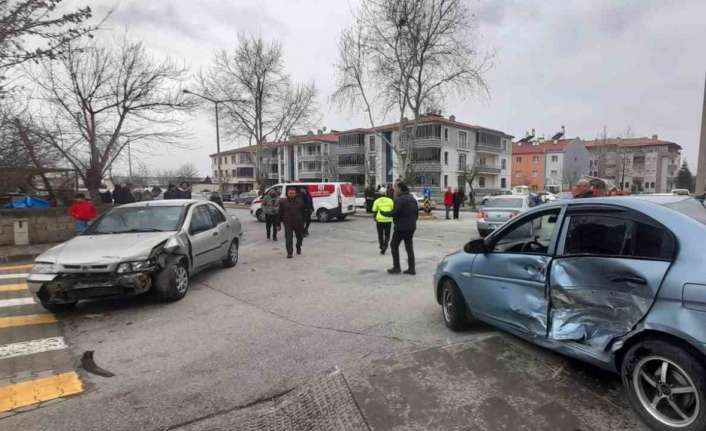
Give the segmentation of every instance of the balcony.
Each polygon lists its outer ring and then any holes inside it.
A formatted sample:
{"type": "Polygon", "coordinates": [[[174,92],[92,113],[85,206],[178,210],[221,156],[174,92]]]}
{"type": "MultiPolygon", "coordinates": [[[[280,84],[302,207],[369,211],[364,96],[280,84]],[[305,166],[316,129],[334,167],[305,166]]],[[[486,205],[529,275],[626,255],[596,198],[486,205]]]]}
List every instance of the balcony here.
{"type": "Polygon", "coordinates": [[[478,152],[489,153],[494,154],[503,153],[506,151],[501,146],[497,146],[486,144],[477,143],[476,146],[476,151],[478,152]]]}
{"type": "Polygon", "coordinates": [[[479,174],[486,174],[497,175],[501,173],[501,169],[497,167],[489,165],[480,165],[476,168],[479,174]]]}
{"type": "Polygon", "coordinates": [[[413,167],[415,172],[421,173],[426,172],[441,172],[441,166],[440,161],[425,161],[423,162],[413,162],[413,167]]]}
{"type": "Polygon", "coordinates": [[[303,153],[305,154],[297,155],[297,160],[300,161],[319,161],[323,158],[321,154],[313,154],[303,153]]]}

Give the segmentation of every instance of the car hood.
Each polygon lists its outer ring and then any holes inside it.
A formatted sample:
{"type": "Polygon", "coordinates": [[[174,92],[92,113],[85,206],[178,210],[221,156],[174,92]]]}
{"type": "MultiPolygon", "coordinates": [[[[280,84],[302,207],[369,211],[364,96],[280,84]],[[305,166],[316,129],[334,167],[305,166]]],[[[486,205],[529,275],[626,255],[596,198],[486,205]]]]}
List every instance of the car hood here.
{"type": "Polygon", "coordinates": [[[146,259],[155,246],[176,234],[175,232],[151,232],[147,233],[135,233],[92,235],[81,235],[50,249],[36,258],[36,261],[64,264],[107,264],[121,261],[146,259]]]}

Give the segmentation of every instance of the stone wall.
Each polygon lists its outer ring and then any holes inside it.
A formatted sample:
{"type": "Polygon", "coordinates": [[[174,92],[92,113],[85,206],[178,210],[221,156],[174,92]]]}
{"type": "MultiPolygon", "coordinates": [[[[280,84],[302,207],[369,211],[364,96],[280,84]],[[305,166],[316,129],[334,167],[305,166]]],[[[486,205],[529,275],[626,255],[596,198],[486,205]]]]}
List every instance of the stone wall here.
{"type": "MultiPolygon", "coordinates": [[[[61,242],[71,238],[75,233],[75,221],[69,217],[67,207],[55,207],[57,208],[27,209],[0,209],[0,246],[9,245],[14,245],[14,221],[18,219],[25,219],[29,220],[29,240],[30,244],[35,244],[61,242]]],[[[107,209],[108,207],[98,208],[99,213],[107,209]]]]}

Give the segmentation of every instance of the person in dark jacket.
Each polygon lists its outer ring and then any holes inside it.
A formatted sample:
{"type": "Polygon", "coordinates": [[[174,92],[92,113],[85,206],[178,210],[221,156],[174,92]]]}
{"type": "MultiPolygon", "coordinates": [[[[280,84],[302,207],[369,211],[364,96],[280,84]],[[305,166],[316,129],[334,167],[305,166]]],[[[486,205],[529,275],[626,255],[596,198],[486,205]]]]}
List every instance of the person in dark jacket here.
{"type": "Polygon", "coordinates": [[[302,200],[298,195],[297,190],[293,187],[288,187],[286,194],[286,198],[281,199],[279,209],[280,219],[284,226],[285,232],[285,238],[287,254],[287,258],[292,258],[293,252],[293,236],[296,236],[296,246],[297,254],[301,254],[301,249],[303,241],[304,221],[303,217],[304,211],[304,204],[302,200]]]}
{"type": "Polygon", "coordinates": [[[459,220],[459,214],[460,208],[463,203],[465,199],[465,193],[461,190],[456,189],[454,192],[453,197],[453,219],[457,220],[458,218],[459,220]]]}
{"type": "Polygon", "coordinates": [[[365,205],[366,213],[371,213],[372,211],[372,206],[374,201],[376,197],[375,193],[375,189],[374,185],[370,184],[364,189],[365,205]]]}
{"type": "Polygon", "coordinates": [[[279,214],[280,206],[279,208],[280,200],[279,195],[275,189],[271,189],[267,195],[262,198],[262,209],[265,215],[266,229],[266,235],[268,240],[272,236],[272,241],[277,241],[277,233],[280,229],[279,214]]]}
{"type": "Polygon", "coordinates": [[[303,202],[304,206],[304,215],[303,213],[304,221],[304,229],[303,234],[306,238],[309,234],[309,228],[311,221],[311,217],[314,211],[313,199],[308,190],[306,186],[301,188],[300,196],[303,202]]]}
{"type": "Polygon", "coordinates": [[[176,185],[174,184],[168,184],[168,189],[164,192],[163,199],[167,200],[168,199],[178,199],[178,195],[176,185]]]}
{"type": "Polygon", "coordinates": [[[189,183],[184,181],[179,184],[179,188],[177,189],[177,193],[178,199],[191,199],[192,197],[191,186],[190,188],[189,183]]]}
{"type": "Polygon", "coordinates": [[[210,195],[209,199],[210,201],[215,203],[225,210],[225,209],[221,195],[217,192],[213,191],[210,195]]]}
{"type": "Polygon", "coordinates": [[[408,259],[408,269],[403,273],[411,275],[415,275],[415,259],[413,247],[413,236],[416,229],[416,224],[418,217],[418,205],[416,200],[409,192],[408,186],[403,182],[397,183],[398,195],[394,202],[392,211],[381,211],[382,216],[392,217],[394,224],[394,230],[391,241],[390,247],[393,260],[393,267],[387,270],[389,274],[399,274],[401,271],[399,255],[399,245],[403,240],[408,259]]]}

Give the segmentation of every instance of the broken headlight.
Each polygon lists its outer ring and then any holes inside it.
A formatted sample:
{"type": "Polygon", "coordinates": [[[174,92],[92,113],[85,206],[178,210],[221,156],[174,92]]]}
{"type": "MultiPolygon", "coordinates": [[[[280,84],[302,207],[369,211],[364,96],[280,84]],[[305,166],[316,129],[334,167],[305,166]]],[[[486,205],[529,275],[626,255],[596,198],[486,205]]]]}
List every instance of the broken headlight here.
{"type": "Polygon", "coordinates": [[[134,272],[138,272],[150,269],[154,264],[152,260],[148,260],[125,262],[119,264],[116,270],[116,273],[121,274],[129,273],[134,272]]]}
{"type": "Polygon", "coordinates": [[[35,274],[55,274],[57,271],[55,266],[53,263],[43,262],[35,262],[32,267],[31,272],[35,274]]]}

